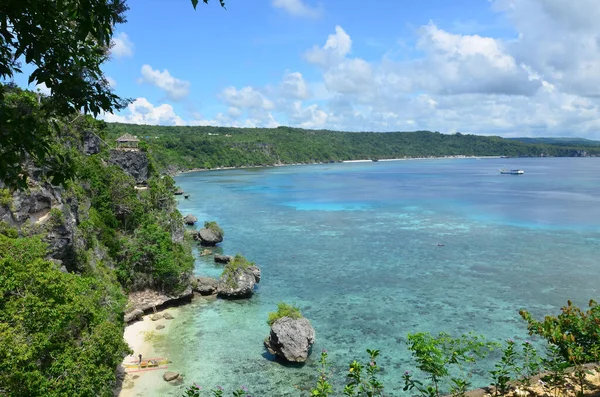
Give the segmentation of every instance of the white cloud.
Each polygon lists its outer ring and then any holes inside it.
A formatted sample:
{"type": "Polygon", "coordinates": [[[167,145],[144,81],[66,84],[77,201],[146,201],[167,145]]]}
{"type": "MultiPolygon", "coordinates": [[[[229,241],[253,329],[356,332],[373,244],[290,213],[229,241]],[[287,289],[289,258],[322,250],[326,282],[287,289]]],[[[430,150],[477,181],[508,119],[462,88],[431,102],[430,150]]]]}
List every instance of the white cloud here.
{"type": "Polygon", "coordinates": [[[293,16],[313,18],[318,18],[323,14],[322,8],[318,7],[310,7],[301,0],[273,0],[272,4],[274,7],[282,9],[293,16]]]}
{"type": "Polygon", "coordinates": [[[303,77],[301,73],[297,72],[287,72],[284,76],[280,85],[281,94],[284,98],[299,99],[307,99],[311,94],[308,86],[303,77]]]}
{"type": "Polygon", "coordinates": [[[232,86],[226,88],[221,92],[220,97],[227,104],[234,107],[244,109],[260,109],[269,110],[274,108],[273,102],[267,99],[258,91],[251,87],[245,87],[239,90],[232,86]]]}
{"type": "Polygon", "coordinates": [[[114,36],[112,42],[112,46],[109,52],[117,58],[129,57],[133,56],[134,46],[129,37],[126,33],[122,32],[114,36]]]}
{"type": "Polygon", "coordinates": [[[596,0],[579,0],[575,2],[567,2],[556,0],[494,0],[493,5],[496,10],[506,15],[519,34],[517,39],[507,43],[507,48],[519,63],[525,64],[546,80],[564,92],[586,96],[600,96],[600,74],[596,72],[600,69],[600,31],[597,24],[600,19],[600,9],[596,0]]]}
{"type": "Polygon", "coordinates": [[[144,64],[141,69],[142,77],[140,81],[156,86],[166,93],[167,97],[175,101],[181,100],[189,95],[190,82],[178,79],[172,76],[166,68],[162,71],[152,69],[150,65],[144,64]]]}
{"type": "Polygon", "coordinates": [[[329,35],[325,45],[321,48],[315,46],[305,54],[306,59],[311,63],[325,67],[338,62],[344,58],[350,51],[352,46],[352,41],[350,37],[339,24],[335,29],[336,30],[335,34],[329,35]]]}
{"type": "Polygon", "coordinates": [[[316,129],[323,127],[326,123],[329,115],[324,111],[320,109],[318,105],[314,104],[307,107],[302,107],[301,101],[294,101],[289,111],[288,117],[293,124],[303,128],[316,129]]]}
{"type": "Polygon", "coordinates": [[[138,98],[130,104],[129,104],[126,110],[120,115],[111,114],[111,113],[104,114],[103,119],[109,122],[117,122],[135,124],[162,125],[185,125],[186,123],[183,119],[176,114],[173,107],[168,104],[163,104],[156,107],[145,98],[138,98]]]}

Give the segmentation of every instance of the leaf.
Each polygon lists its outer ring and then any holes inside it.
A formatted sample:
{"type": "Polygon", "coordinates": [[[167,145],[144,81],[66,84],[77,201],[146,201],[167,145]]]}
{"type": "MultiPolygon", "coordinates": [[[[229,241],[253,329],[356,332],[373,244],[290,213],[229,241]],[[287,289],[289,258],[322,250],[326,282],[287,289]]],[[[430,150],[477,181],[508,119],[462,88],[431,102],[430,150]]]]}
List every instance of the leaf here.
{"type": "Polygon", "coordinates": [[[199,1],[200,0],[191,0],[192,4],[194,9],[196,9],[197,5],[199,1]]]}

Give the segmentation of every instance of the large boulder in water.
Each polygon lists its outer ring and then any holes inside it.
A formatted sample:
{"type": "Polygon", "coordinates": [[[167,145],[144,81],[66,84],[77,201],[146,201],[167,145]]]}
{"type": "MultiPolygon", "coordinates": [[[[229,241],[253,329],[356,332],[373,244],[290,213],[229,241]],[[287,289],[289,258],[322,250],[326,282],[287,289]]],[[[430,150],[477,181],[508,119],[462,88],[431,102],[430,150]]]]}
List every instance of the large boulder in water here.
{"type": "Polygon", "coordinates": [[[223,237],[221,233],[211,228],[203,228],[198,231],[196,239],[198,239],[202,245],[207,246],[214,246],[219,243],[223,241],[223,237]]]}
{"type": "Polygon", "coordinates": [[[265,346],[270,353],[287,361],[292,362],[305,362],[310,354],[310,350],[315,341],[315,331],[308,320],[304,317],[296,319],[289,317],[283,317],[276,320],[272,325],[269,337],[264,342],[265,346]]]}
{"type": "Polygon", "coordinates": [[[193,215],[191,214],[189,214],[184,217],[184,223],[187,225],[193,225],[197,222],[197,218],[193,215]]]}
{"type": "Polygon", "coordinates": [[[214,262],[223,264],[227,264],[231,262],[233,259],[233,257],[228,255],[223,255],[215,254],[214,257],[214,262]]]}
{"type": "Polygon", "coordinates": [[[247,269],[238,269],[230,273],[223,275],[219,280],[217,290],[217,296],[226,299],[239,299],[250,298],[254,291],[254,287],[257,281],[255,274],[247,269]]]}

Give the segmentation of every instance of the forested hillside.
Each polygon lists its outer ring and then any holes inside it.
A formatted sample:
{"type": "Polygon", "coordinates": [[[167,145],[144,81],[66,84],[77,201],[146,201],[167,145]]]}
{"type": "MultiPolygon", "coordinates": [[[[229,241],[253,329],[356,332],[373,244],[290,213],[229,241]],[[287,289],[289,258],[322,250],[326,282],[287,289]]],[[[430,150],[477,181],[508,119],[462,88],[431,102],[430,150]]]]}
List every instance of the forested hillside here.
{"type": "Polygon", "coordinates": [[[233,167],[246,166],[341,161],[345,160],[464,155],[469,156],[600,156],[600,148],[580,147],[567,147],[544,144],[530,144],[498,137],[490,137],[462,134],[444,134],[426,131],[377,133],[367,132],[356,133],[320,130],[308,130],[286,127],[273,128],[187,127],[173,127],[123,124],[108,124],[108,134],[113,139],[122,134],[129,133],[137,136],[149,146],[160,168],[173,171],[198,168],[233,167]]]}
{"type": "Polygon", "coordinates": [[[548,144],[560,146],[583,147],[600,147],[600,141],[587,139],[583,138],[566,138],[568,137],[560,138],[547,138],[543,137],[539,138],[521,137],[516,138],[508,138],[508,139],[522,142],[527,143],[544,144],[548,144]]]}

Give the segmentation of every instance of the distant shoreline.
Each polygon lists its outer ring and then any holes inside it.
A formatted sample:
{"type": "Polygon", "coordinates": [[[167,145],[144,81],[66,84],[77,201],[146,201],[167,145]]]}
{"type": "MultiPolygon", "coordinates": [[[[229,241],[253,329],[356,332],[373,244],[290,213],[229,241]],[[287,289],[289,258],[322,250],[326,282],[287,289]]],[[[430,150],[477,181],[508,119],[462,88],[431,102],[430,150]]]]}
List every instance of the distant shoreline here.
{"type": "Polygon", "coordinates": [[[179,171],[174,174],[176,176],[182,174],[197,172],[225,170],[240,169],[263,168],[310,165],[319,165],[341,163],[357,163],[380,162],[402,161],[419,160],[455,159],[497,159],[504,158],[501,156],[477,156],[455,155],[450,156],[442,156],[420,157],[411,157],[387,159],[376,159],[378,160],[367,159],[347,160],[331,162],[297,163],[264,165],[254,165],[234,167],[197,168],[195,168],[183,171],[179,171]]]}

